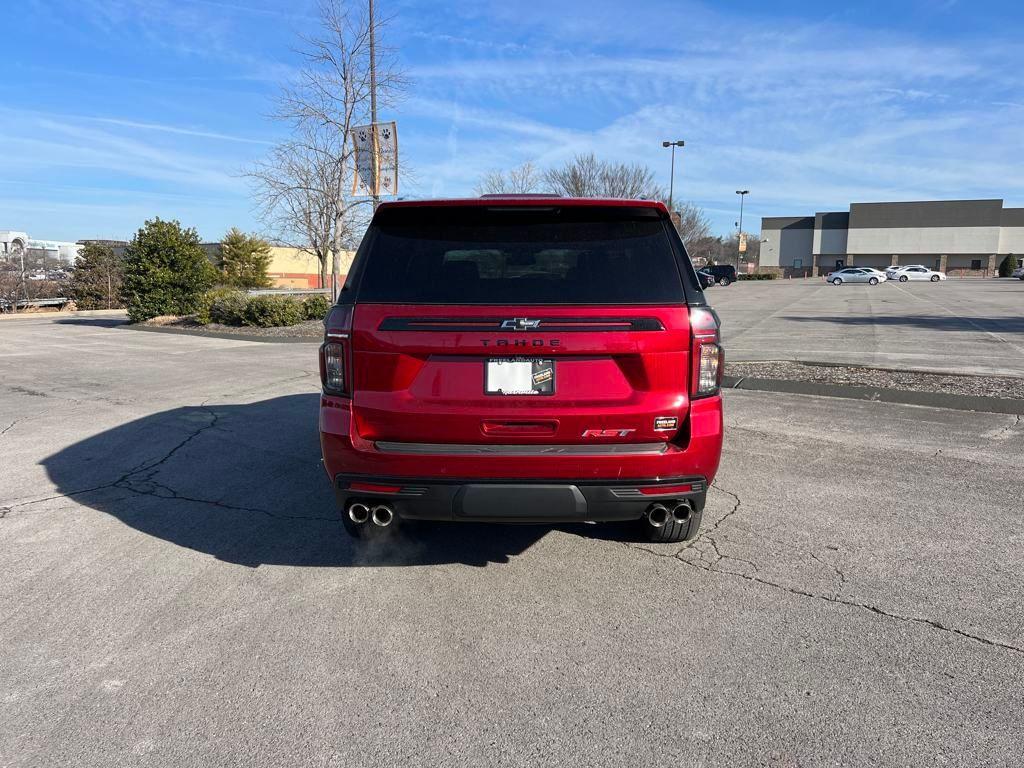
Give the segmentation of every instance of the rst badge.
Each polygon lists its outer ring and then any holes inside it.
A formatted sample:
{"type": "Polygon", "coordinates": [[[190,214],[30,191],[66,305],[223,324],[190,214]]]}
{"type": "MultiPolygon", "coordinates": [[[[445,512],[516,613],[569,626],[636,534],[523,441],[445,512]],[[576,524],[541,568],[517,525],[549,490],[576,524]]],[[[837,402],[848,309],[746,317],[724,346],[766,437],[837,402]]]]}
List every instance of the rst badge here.
{"type": "Polygon", "coordinates": [[[635,432],[635,429],[587,429],[582,434],[582,438],[599,438],[622,437],[626,437],[635,432]]]}

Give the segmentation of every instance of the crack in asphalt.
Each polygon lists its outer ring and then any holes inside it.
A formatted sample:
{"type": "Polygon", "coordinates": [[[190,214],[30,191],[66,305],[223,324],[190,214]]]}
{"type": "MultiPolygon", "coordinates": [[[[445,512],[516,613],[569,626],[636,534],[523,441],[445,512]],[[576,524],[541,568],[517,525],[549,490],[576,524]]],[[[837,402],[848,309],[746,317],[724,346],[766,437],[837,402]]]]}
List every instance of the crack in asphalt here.
{"type": "Polygon", "coordinates": [[[732,498],[735,502],[732,508],[708,529],[700,533],[691,543],[695,543],[703,538],[708,538],[717,531],[719,527],[740,510],[741,504],[741,499],[737,494],[721,487],[712,482],[710,487],[732,498]]]}
{"type": "Polygon", "coordinates": [[[19,423],[20,420],[16,419],[17,420],[12,421],[9,425],[0,430],[0,436],[2,436],[12,429],[15,425],[19,423]]]}
{"type": "Polygon", "coordinates": [[[839,581],[838,589],[836,591],[834,597],[838,599],[846,583],[846,575],[838,566],[833,563],[829,563],[823,560],[813,552],[808,550],[807,553],[810,557],[821,565],[821,566],[830,570],[838,577],[839,581]]]}
{"type": "Polygon", "coordinates": [[[741,508],[741,501],[738,495],[712,483],[712,487],[732,497],[735,501],[733,507],[709,529],[700,533],[691,541],[674,553],[662,552],[640,545],[622,542],[626,548],[666,558],[711,573],[733,576],[796,596],[859,609],[894,620],[925,626],[985,645],[1024,655],[1024,648],[994,640],[946,625],[934,619],[900,614],[869,604],[841,597],[840,593],[846,582],[846,575],[837,565],[827,563],[812,552],[807,552],[813,560],[833,571],[840,581],[839,590],[834,594],[821,594],[785,585],[760,576],[758,566],[751,561],[724,554],[720,550],[718,544],[712,534],[741,508]],[[746,563],[754,568],[753,574],[718,567],[724,561],[734,561],[746,563]],[[709,562],[704,556],[708,549],[702,546],[705,542],[709,544],[715,558],[709,562]],[[684,556],[689,551],[697,552],[697,559],[684,556]]]}
{"type": "Polygon", "coordinates": [[[317,386],[319,386],[319,371],[309,371],[303,370],[302,374],[278,380],[269,381],[259,387],[239,392],[234,391],[227,393],[223,393],[223,397],[239,398],[265,391],[268,389],[276,389],[276,387],[294,382],[315,378],[317,379],[317,386]]]}
{"type": "Polygon", "coordinates": [[[146,460],[132,468],[112,482],[6,506],[0,508],[0,520],[14,509],[37,504],[56,499],[69,498],[112,488],[117,488],[139,495],[178,501],[206,504],[220,509],[264,515],[275,519],[337,522],[337,517],[319,516],[285,515],[261,508],[234,505],[223,501],[186,496],[168,485],[156,482],[153,478],[159,473],[160,468],[177,453],[204,433],[219,426],[220,416],[204,402],[198,407],[210,414],[210,420],[193,431],[159,458],[146,460]]]}
{"type": "Polygon", "coordinates": [[[877,606],[840,597],[814,593],[778,583],[762,577],[713,567],[690,560],[674,557],[680,562],[705,571],[736,576],[743,579],[786,592],[793,595],[861,609],[882,616],[904,622],[926,626],[989,646],[999,648],[1024,655],[1024,648],[1004,643],[977,635],[943,624],[936,620],[923,617],[909,616],[888,611],[877,606]]]}
{"type": "Polygon", "coordinates": [[[1021,424],[1023,416],[1019,414],[1014,417],[1014,421],[992,436],[992,440],[1001,440],[1017,427],[1021,424]]]}

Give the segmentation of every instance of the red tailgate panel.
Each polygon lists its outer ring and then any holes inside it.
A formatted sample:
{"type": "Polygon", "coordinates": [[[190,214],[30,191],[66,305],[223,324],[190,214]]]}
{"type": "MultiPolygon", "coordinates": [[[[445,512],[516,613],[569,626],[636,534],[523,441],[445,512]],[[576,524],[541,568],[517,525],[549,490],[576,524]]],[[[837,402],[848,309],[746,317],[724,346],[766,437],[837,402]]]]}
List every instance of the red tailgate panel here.
{"type": "Polygon", "coordinates": [[[600,307],[534,306],[526,307],[424,306],[358,304],[355,311],[353,332],[354,376],[353,417],[357,433],[362,439],[406,442],[496,444],[507,443],[570,444],[584,442],[583,431],[596,428],[624,430],[621,436],[599,438],[604,442],[647,442],[670,439],[671,435],[653,430],[655,416],[677,416],[682,424],[689,407],[687,391],[690,333],[687,307],[604,306],[600,307]],[[484,394],[485,361],[503,357],[549,358],[555,360],[555,394],[507,396],[484,394]],[[442,330],[381,330],[382,324],[403,325],[395,320],[444,321],[442,330]],[[500,320],[518,318],[544,318],[540,329],[500,330],[500,320]],[[643,319],[638,325],[658,330],[624,330],[603,320],[643,319]],[[545,429],[518,428],[543,421],[545,429]],[[588,331],[587,318],[603,321],[588,331]]]}

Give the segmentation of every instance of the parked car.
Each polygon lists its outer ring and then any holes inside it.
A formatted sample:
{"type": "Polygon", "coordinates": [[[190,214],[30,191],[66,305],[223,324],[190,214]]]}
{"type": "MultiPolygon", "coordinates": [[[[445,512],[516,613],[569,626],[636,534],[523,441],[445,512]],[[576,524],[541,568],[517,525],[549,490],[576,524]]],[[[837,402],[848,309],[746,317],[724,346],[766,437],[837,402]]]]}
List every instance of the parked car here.
{"type": "Polygon", "coordinates": [[[1011,273],[1011,277],[1019,279],[1024,281],[1024,266],[1020,266],[1011,273]]]}
{"type": "Polygon", "coordinates": [[[716,474],[722,449],[721,349],[718,317],[708,303],[664,204],[650,201],[544,198],[535,196],[382,203],[375,213],[336,304],[328,314],[320,357],[322,388],[319,419],[323,457],[347,531],[356,538],[385,535],[405,519],[531,523],[633,521],[651,541],[681,541],[696,536],[708,488],[716,474]]]}
{"type": "Polygon", "coordinates": [[[829,273],[826,278],[827,282],[837,286],[847,282],[850,283],[866,283],[872,285],[876,285],[885,279],[884,275],[880,276],[872,269],[852,267],[829,273]]]}
{"type": "Polygon", "coordinates": [[[903,270],[913,268],[927,269],[922,265],[908,265],[904,266],[896,265],[888,267],[885,271],[888,279],[891,280],[898,279],[898,274],[903,270]]]}
{"type": "Polygon", "coordinates": [[[915,265],[899,269],[892,278],[901,282],[905,282],[915,280],[921,280],[935,282],[948,279],[945,273],[929,269],[920,265],[915,265]]]}
{"type": "Polygon", "coordinates": [[[704,289],[715,286],[716,281],[715,276],[703,268],[695,272],[700,282],[702,289],[704,289]]]}
{"type": "Polygon", "coordinates": [[[709,265],[702,268],[701,271],[711,276],[714,282],[723,287],[726,287],[737,280],[737,275],[735,267],[731,265],[709,265]]]}

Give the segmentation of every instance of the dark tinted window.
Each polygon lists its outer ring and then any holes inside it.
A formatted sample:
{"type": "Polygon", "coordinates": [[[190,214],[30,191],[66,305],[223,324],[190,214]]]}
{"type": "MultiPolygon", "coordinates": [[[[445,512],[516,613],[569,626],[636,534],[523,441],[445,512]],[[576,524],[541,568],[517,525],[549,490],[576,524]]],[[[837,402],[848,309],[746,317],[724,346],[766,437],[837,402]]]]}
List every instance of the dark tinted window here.
{"type": "Polygon", "coordinates": [[[534,209],[458,207],[397,208],[378,212],[358,289],[358,301],[400,303],[607,304],[682,303],[685,299],[679,270],[666,225],[655,210],[642,208],[552,207],[534,209]]]}

